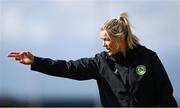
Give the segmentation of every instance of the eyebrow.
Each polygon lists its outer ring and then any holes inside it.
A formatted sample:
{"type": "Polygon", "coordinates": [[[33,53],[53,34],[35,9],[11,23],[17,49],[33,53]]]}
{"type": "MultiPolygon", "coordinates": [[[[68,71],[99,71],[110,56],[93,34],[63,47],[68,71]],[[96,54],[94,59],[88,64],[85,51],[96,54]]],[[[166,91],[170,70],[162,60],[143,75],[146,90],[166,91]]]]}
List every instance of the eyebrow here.
{"type": "Polygon", "coordinates": [[[110,38],[106,37],[102,38],[104,37],[100,37],[100,39],[105,40],[110,40],[110,38]]]}

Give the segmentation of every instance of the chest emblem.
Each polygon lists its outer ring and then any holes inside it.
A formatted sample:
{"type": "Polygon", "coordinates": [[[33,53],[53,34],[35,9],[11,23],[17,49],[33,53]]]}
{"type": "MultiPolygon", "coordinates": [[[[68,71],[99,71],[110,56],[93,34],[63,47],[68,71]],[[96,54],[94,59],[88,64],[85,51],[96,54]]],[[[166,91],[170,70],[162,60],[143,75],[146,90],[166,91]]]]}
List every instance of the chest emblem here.
{"type": "Polygon", "coordinates": [[[136,68],[136,73],[139,75],[144,75],[146,72],[146,67],[143,65],[138,65],[136,68]]]}

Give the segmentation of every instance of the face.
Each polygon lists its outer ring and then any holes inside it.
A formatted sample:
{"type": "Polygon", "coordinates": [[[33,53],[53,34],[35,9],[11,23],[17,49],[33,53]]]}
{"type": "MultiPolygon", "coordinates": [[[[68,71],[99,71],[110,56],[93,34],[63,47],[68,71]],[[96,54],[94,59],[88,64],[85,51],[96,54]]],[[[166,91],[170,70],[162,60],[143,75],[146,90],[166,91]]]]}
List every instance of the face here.
{"type": "Polygon", "coordinates": [[[103,47],[105,47],[107,51],[108,55],[113,55],[117,53],[118,51],[119,53],[119,48],[118,39],[117,38],[119,37],[113,37],[115,38],[112,37],[110,38],[106,30],[104,30],[100,32],[100,37],[102,41],[103,45],[103,47]]]}

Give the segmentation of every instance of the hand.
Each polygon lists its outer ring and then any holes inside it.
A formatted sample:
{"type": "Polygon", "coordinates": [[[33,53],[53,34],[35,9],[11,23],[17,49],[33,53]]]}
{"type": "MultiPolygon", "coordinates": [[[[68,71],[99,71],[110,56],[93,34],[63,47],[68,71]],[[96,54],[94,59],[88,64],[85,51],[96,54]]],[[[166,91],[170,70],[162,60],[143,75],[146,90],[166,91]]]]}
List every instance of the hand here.
{"type": "Polygon", "coordinates": [[[28,65],[29,65],[33,64],[34,60],[34,56],[29,52],[21,51],[11,51],[13,52],[9,52],[8,57],[14,57],[15,59],[16,60],[23,64],[28,65]]]}

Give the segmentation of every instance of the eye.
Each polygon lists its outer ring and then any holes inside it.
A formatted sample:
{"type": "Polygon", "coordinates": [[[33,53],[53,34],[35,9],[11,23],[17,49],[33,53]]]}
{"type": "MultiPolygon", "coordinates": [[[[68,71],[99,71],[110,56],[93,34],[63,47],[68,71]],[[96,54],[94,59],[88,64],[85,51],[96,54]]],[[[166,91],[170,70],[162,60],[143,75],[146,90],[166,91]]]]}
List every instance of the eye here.
{"type": "Polygon", "coordinates": [[[105,38],[104,41],[110,41],[110,39],[109,38],[105,38]]]}

